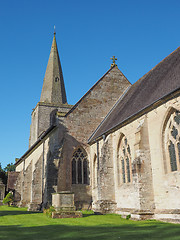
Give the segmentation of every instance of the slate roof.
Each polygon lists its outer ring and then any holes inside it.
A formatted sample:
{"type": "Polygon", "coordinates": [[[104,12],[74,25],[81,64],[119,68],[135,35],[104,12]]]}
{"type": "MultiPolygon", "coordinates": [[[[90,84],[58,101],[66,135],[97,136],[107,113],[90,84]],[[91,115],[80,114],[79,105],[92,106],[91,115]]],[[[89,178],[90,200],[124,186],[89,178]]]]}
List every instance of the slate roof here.
{"type": "Polygon", "coordinates": [[[178,89],[180,88],[180,46],[177,49],[163,60],[135,83],[131,86],[123,98],[118,101],[110,112],[89,139],[89,143],[92,142],[99,137],[118,126],[122,124],[131,117],[136,115],[138,113],[150,106],[154,103],[178,89]]]}

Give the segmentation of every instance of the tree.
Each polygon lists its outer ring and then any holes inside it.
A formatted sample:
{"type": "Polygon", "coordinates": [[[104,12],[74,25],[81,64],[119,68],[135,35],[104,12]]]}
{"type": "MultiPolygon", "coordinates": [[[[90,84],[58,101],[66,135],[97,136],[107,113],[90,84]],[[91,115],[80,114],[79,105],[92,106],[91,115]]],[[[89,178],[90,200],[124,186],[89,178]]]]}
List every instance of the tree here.
{"type": "Polygon", "coordinates": [[[7,184],[8,172],[15,171],[15,165],[12,163],[7,164],[7,165],[3,170],[1,163],[0,164],[0,179],[2,179],[2,182],[6,185],[7,184]]]}
{"type": "Polygon", "coordinates": [[[15,171],[15,165],[12,163],[8,164],[7,165],[4,169],[4,170],[7,174],[7,172],[15,171]]]}
{"type": "Polygon", "coordinates": [[[2,179],[2,182],[5,184],[7,184],[7,176],[4,170],[1,166],[1,162],[0,164],[0,179],[2,179]]]}
{"type": "Polygon", "coordinates": [[[0,162],[0,172],[4,171],[3,170],[0,162]]]}

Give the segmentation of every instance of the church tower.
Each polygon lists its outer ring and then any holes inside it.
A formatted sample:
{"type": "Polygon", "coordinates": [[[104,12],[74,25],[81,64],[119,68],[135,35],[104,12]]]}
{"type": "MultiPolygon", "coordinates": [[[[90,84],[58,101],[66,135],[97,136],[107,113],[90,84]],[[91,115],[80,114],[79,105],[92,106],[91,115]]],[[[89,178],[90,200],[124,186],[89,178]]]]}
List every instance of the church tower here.
{"type": "Polygon", "coordinates": [[[44,79],[43,86],[41,94],[40,102],[44,102],[57,105],[66,104],[67,102],[65,89],[63,75],[60,60],[58,52],[55,34],[54,32],[53,42],[52,43],[51,50],[47,67],[44,79]]]}
{"type": "Polygon", "coordinates": [[[57,111],[63,116],[70,110],[72,106],[67,104],[67,101],[65,88],[62,70],[58,50],[56,40],[56,34],[54,31],[54,35],[52,44],[49,58],[45,74],[40,100],[35,108],[32,113],[32,117],[30,130],[29,147],[33,145],[38,139],[42,134],[44,132],[51,126],[55,124],[55,116],[57,111]]]}

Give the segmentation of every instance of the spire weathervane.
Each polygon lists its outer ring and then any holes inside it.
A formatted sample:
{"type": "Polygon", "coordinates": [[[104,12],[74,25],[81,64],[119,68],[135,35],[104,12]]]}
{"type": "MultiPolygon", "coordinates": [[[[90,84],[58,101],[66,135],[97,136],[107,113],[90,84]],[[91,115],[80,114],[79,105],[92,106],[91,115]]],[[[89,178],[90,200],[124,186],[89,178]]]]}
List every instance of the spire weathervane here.
{"type": "Polygon", "coordinates": [[[54,24],[54,36],[56,33],[56,28],[54,24]]]}
{"type": "Polygon", "coordinates": [[[117,58],[116,59],[114,55],[111,59],[113,62],[111,65],[111,67],[116,66],[117,66],[116,62],[117,58]]]}

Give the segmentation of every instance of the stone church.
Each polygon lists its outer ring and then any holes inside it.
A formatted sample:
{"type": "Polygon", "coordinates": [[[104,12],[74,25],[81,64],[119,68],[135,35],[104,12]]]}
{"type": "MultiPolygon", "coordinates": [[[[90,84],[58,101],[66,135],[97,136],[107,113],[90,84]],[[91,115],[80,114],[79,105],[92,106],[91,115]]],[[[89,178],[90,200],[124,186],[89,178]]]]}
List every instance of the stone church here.
{"type": "Polygon", "coordinates": [[[68,105],[63,76],[55,35],[52,44],[43,84],[40,100],[33,110],[30,130],[29,149],[16,162],[16,178],[14,182],[14,192],[16,201],[19,206],[28,206],[30,210],[38,209],[52,204],[52,194],[60,192],[73,192],[76,209],[92,207],[95,212],[106,213],[112,212],[125,216],[131,214],[132,219],[157,219],[180,222],[180,48],[177,49],[136,82],[133,86],[118,68],[114,60],[110,68],[75,105],[68,105]]]}

